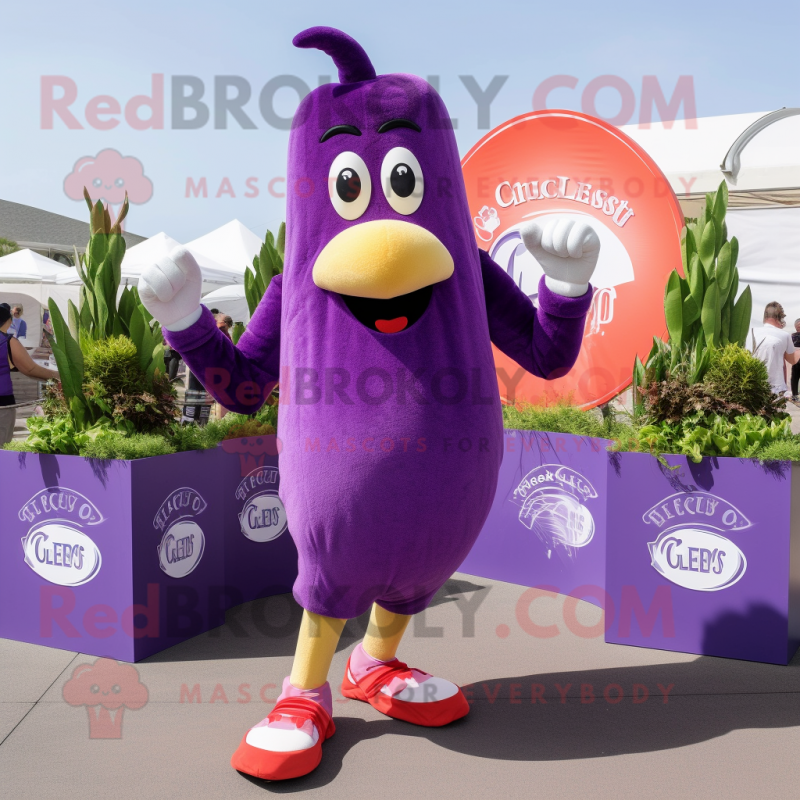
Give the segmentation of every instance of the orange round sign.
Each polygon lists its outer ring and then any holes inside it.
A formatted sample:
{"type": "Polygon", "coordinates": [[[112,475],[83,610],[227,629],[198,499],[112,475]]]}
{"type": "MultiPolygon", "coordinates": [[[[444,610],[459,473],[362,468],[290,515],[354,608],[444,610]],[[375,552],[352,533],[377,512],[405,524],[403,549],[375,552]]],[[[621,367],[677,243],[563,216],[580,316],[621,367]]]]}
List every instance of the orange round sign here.
{"type": "Polygon", "coordinates": [[[547,110],[521,115],[499,126],[478,142],[462,160],[463,174],[477,241],[535,303],[542,269],[522,243],[518,229],[528,221],[556,214],[589,222],[601,238],[600,256],[592,280],[594,295],[586,323],[581,351],[575,366],[566,376],[552,381],[535,378],[495,348],[501,395],[505,401],[544,403],[566,398],[583,407],[592,407],[608,401],[631,384],[634,356],[649,353],[653,336],[665,334],[663,302],[665,284],[672,269],[681,269],[680,236],[684,223],[683,212],[665,176],[645,151],[618,129],[602,120],[572,111],[547,110]]]}

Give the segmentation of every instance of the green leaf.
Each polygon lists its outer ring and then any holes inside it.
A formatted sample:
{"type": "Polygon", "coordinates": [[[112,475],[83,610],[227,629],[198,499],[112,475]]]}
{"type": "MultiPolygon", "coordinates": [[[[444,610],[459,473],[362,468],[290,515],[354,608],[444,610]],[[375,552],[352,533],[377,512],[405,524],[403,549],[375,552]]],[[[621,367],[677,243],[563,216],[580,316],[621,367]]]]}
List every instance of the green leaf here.
{"type": "Polygon", "coordinates": [[[103,280],[103,274],[106,269],[106,262],[102,263],[98,271],[98,275],[95,284],[95,288],[94,297],[97,307],[96,327],[95,338],[102,338],[108,335],[109,331],[109,309],[106,299],[106,295],[102,288],[103,280]]]}
{"type": "Polygon", "coordinates": [[[286,229],[285,222],[281,222],[276,241],[276,249],[281,259],[281,270],[282,272],[283,262],[285,255],[285,233],[286,229]]]}
{"type": "Polygon", "coordinates": [[[72,336],[54,299],[50,298],[48,305],[50,312],[55,338],[53,349],[65,398],[80,398],[80,402],[83,402],[82,382],[84,369],[83,354],[77,342],[72,336]]]}
{"type": "Polygon", "coordinates": [[[126,244],[124,238],[121,234],[111,234],[109,237],[107,258],[111,263],[111,277],[114,295],[115,299],[119,287],[121,283],[121,264],[125,254],[126,248],[126,244]]]}
{"type": "Polygon", "coordinates": [[[71,299],[68,302],[68,325],[71,334],[75,340],[79,340],[80,330],[80,314],[77,308],[71,299]]]}
{"type": "Polygon", "coordinates": [[[644,410],[644,397],[638,390],[645,385],[645,368],[637,354],[634,361],[632,387],[633,401],[633,409],[635,417],[644,410]]]}
{"type": "Polygon", "coordinates": [[[711,277],[710,271],[713,266],[716,253],[716,227],[712,218],[705,226],[698,250],[700,259],[706,271],[706,276],[711,277]]]}
{"type": "Polygon", "coordinates": [[[706,291],[703,304],[701,311],[701,322],[706,341],[711,346],[717,345],[719,341],[721,322],[721,311],[719,301],[719,290],[716,281],[712,281],[706,291]]]}
{"type": "Polygon", "coordinates": [[[734,267],[732,267],[732,280],[730,289],[728,295],[728,302],[731,308],[738,295],[739,279],[739,275],[738,270],[734,267]]]}
{"type": "Polygon", "coordinates": [[[143,328],[141,347],[137,348],[139,352],[140,367],[146,372],[152,360],[156,344],[150,328],[149,324],[145,324],[143,328]]]}
{"type": "Polygon", "coordinates": [[[682,312],[682,304],[681,279],[677,271],[673,270],[669,277],[666,289],[664,302],[666,322],[669,333],[670,340],[680,346],[683,327],[682,312]]]}
{"type": "Polygon", "coordinates": [[[721,312],[721,316],[720,339],[719,344],[723,346],[728,344],[729,340],[731,317],[731,310],[730,305],[726,303],[722,308],[721,312]]]}
{"type": "Polygon", "coordinates": [[[750,327],[750,322],[752,311],[752,298],[750,286],[747,286],[736,302],[731,313],[729,336],[729,340],[744,347],[750,327]]]}
{"type": "Polygon", "coordinates": [[[726,213],[728,202],[728,188],[726,183],[723,179],[716,193],[712,214],[721,232],[726,213]]]}
{"type": "Polygon", "coordinates": [[[94,323],[90,308],[89,302],[84,300],[81,304],[80,309],[80,326],[88,333],[93,329],[94,323]]]}
{"type": "Polygon", "coordinates": [[[682,338],[684,341],[688,340],[687,329],[690,326],[700,317],[700,308],[695,301],[693,296],[690,293],[684,300],[682,309],[684,330],[682,338]]]}
{"type": "Polygon", "coordinates": [[[115,313],[112,325],[112,336],[116,337],[125,335],[122,325],[120,316],[115,313]]]}
{"type": "Polygon", "coordinates": [[[148,325],[137,306],[132,312],[129,325],[130,331],[130,337],[137,349],[137,352],[141,353],[143,344],[144,334],[144,329],[148,325]]]}
{"type": "Polygon", "coordinates": [[[87,257],[90,264],[89,274],[93,277],[96,272],[97,267],[103,262],[106,256],[108,243],[108,235],[101,232],[99,233],[93,233],[87,247],[87,257]]]}
{"type": "Polygon", "coordinates": [[[694,237],[688,229],[684,228],[681,244],[682,264],[685,277],[691,279],[692,259],[696,252],[694,245],[694,237]]]}
{"type": "Polygon", "coordinates": [[[705,285],[705,274],[700,264],[699,255],[695,253],[692,258],[692,267],[690,273],[691,276],[689,282],[690,291],[693,298],[698,307],[702,307],[705,285]]]}
{"type": "Polygon", "coordinates": [[[245,294],[251,318],[254,313],[257,305],[257,300],[255,294],[255,277],[248,267],[245,272],[244,277],[245,294]]]}
{"type": "Polygon", "coordinates": [[[139,311],[147,322],[148,324],[153,321],[154,317],[151,315],[143,304],[139,303],[138,308],[139,311]]]}
{"type": "Polygon", "coordinates": [[[726,242],[719,251],[717,262],[716,277],[720,295],[720,303],[724,306],[727,301],[729,291],[732,284],[733,268],[731,262],[731,247],[729,242],[726,242]]]}
{"type": "Polygon", "coordinates": [[[154,379],[156,371],[163,374],[165,370],[164,357],[164,344],[157,344],[153,350],[151,362],[147,368],[146,375],[151,386],[154,379]]]}
{"type": "Polygon", "coordinates": [[[738,260],[739,246],[738,240],[735,236],[730,240],[731,248],[731,265],[735,268],[738,260]]]}
{"type": "MultiPolygon", "coordinates": [[[[695,361],[691,376],[691,384],[701,383],[710,365],[710,359],[711,349],[703,347],[699,347],[699,358],[698,355],[698,349],[695,350],[695,361]]],[[[698,339],[698,343],[704,340],[704,336],[702,330],[698,339]]]]}

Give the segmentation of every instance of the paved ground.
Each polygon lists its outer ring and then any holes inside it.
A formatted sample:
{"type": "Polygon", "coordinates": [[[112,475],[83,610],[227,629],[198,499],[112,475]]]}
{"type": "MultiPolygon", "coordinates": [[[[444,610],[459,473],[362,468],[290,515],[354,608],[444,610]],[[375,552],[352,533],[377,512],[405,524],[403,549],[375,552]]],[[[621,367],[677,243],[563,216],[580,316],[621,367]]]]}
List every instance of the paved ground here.
{"type": "MultiPolygon", "coordinates": [[[[472,710],[467,718],[445,729],[421,729],[383,717],[370,707],[340,698],[335,704],[337,734],[326,744],[323,765],[307,778],[275,785],[246,779],[228,767],[228,758],[246,729],[269,712],[276,688],[290,668],[297,608],[286,595],[233,609],[225,625],[135,666],[150,696],[142,709],[124,711],[120,739],[92,738],[88,708],[67,705],[61,692],[78,665],[94,663],[94,657],[0,640],[0,769],[2,796],[11,800],[59,798],[258,798],[270,793],[340,798],[548,798],[739,798],[797,796],[796,756],[800,748],[800,656],[788,668],[607,645],[599,638],[581,638],[567,631],[559,602],[538,602],[533,608],[539,625],[558,624],[560,635],[546,639],[531,638],[517,624],[516,612],[523,588],[457,574],[409,634],[400,655],[413,664],[471,686],[472,710]],[[287,634],[271,639],[258,632],[250,619],[263,613],[287,634]]],[[[360,636],[360,621],[349,623],[332,671],[333,680],[342,675],[348,653],[360,636]]],[[[577,617],[587,626],[599,621],[601,611],[583,603],[577,617]]]]}

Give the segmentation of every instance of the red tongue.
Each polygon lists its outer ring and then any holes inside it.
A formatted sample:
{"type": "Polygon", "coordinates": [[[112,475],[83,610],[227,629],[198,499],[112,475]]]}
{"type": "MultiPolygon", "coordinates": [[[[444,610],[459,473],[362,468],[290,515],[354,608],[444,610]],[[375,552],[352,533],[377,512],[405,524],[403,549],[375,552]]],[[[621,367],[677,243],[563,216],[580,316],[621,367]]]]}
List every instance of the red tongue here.
{"type": "Polygon", "coordinates": [[[403,330],[407,327],[408,323],[407,317],[403,316],[390,320],[377,320],[375,324],[376,328],[381,332],[386,333],[395,333],[403,330]]]}

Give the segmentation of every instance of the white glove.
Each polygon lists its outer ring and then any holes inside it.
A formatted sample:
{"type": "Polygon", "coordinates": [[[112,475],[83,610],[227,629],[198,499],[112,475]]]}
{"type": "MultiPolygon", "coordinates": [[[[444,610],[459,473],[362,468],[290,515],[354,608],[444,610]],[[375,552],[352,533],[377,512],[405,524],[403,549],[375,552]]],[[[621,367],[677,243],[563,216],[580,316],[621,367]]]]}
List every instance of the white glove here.
{"type": "Polygon", "coordinates": [[[187,328],[199,319],[202,310],[200,304],[202,285],[202,276],[199,266],[190,252],[183,245],[173,249],[168,256],[163,257],[155,264],[147,267],[141,272],[138,288],[139,296],[146,309],[161,324],[162,328],[172,331],[179,331],[187,328]]]}
{"type": "Polygon", "coordinates": [[[531,221],[520,229],[522,240],[526,248],[541,266],[545,274],[545,283],[550,290],[557,294],[568,297],[577,297],[585,294],[599,256],[600,240],[595,230],[588,223],[551,215],[545,222],[531,221]]]}

